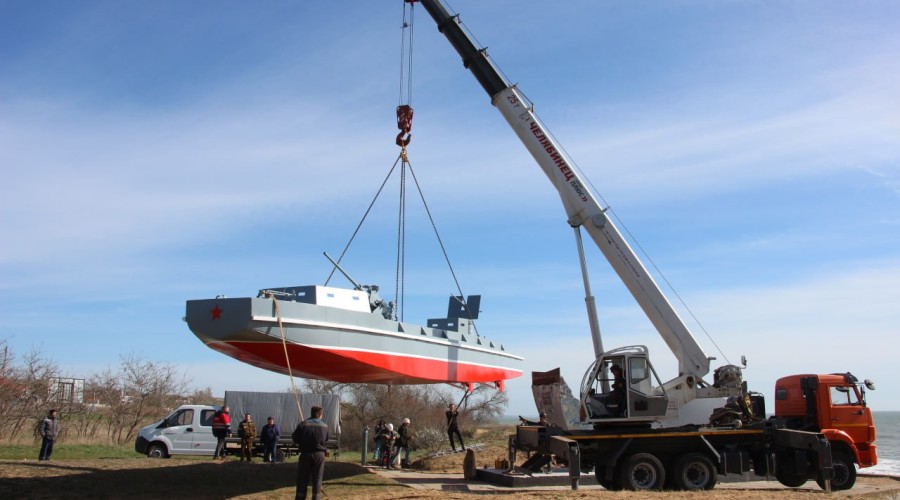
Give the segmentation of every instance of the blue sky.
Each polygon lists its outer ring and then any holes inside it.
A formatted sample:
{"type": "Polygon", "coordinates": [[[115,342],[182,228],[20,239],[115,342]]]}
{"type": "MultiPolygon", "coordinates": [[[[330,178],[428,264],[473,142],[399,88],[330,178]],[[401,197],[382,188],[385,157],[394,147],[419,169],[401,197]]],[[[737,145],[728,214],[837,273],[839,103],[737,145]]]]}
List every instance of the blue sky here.
{"type": "MultiPolygon", "coordinates": [[[[322,253],[339,254],[396,157],[394,109],[398,103],[401,2],[24,1],[0,0],[0,334],[20,355],[38,346],[75,378],[103,371],[129,352],[182,367],[195,386],[223,390],[284,390],[288,378],[251,368],[204,347],[182,323],[185,299],[255,295],[259,288],[323,283],[330,268],[322,253]]],[[[774,379],[791,373],[851,371],[880,385],[868,398],[875,409],[900,410],[900,389],[891,383],[900,349],[900,94],[900,4],[888,1],[706,2],[561,2],[456,0],[450,4],[512,82],[535,102],[538,114],[709,333],[690,323],[707,354],[734,362],[747,355],[746,380],[771,401],[774,379]]],[[[483,294],[479,331],[526,358],[525,371],[561,368],[572,385],[579,381],[592,353],[574,241],[556,193],[425,12],[416,10],[412,104],[416,111],[409,156],[465,294],[483,294]]],[[[606,347],[647,344],[662,379],[674,377],[675,360],[597,251],[589,247],[588,258],[606,347]]],[[[455,286],[416,198],[409,199],[405,320],[440,317],[455,286]]],[[[381,284],[385,296],[393,297],[397,183],[392,181],[344,262],[357,281],[381,284]]],[[[528,375],[510,383],[510,414],[534,414],[528,375]]]]}

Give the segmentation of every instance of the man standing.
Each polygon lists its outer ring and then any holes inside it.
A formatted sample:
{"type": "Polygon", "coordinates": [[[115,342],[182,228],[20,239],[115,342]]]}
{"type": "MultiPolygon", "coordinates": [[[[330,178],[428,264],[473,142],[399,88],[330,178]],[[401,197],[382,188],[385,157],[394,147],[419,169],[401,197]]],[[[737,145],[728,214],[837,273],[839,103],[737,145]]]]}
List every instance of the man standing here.
{"type": "Polygon", "coordinates": [[[395,466],[398,462],[401,468],[410,468],[409,459],[411,433],[410,424],[411,422],[409,418],[404,418],[401,425],[397,431],[398,437],[395,445],[396,447],[396,452],[394,460],[395,466]],[[401,450],[403,453],[403,459],[400,458],[401,450]]]}
{"type": "Polygon", "coordinates": [[[241,440],[241,461],[244,461],[245,457],[248,462],[252,462],[253,447],[256,436],[256,425],[252,420],[251,415],[247,413],[244,420],[239,425],[238,434],[241,440]]]}
{"type": "Polygon", "coordinates": [[[323,414],[323,408],[314,405],[311,409],[311,418],[299,423],[292,435],[293,442],[299,445],[300,454],[298,470],[298,478],[295,499],[300,500],[305,500],[308,486],[312,485],[312,500],[318,500],[322,487],[325,459],[328,455],[325,444],[328,438],[328,425],[322,420],[323,414]]]}
{"type": "Polygon", "coordinates": [[[264,451],[263,455],[264,461],[273,464],[276,462],[277,452],[277,443],[280,436],[280,430],[278,426],[274,421],[274,417],[267,417],[267,423],[262,428],[260,436],[264,451]]]}
{"type": "Polygon", "coordinates": [[[225,455],[225,440],[230,432],[230,424],[229,407],[225,405],[221,410],[214,415],[212,423],[213,430],[213,434],[217,439],[217,444],[214,453],[214,459],[224,459],[225,455]]]}
{"type": "Polygon", "coordinates": [[[53,450],[53,446],[59,435],[59,425],[57,419],[57,410],[51,409],[48,414],[47,418],[43,419],[39,425],[38,429],[39,433],[42,438],[42,443],[39,455],[39,461],[50,460],[53,450]]]}
{"type": "Polygon", "coordinates": [[[455,404],[449,404],[449,409],[446,413],[447,423],[447,432],[453,452],[456,452],[454,440],[454,435],[457,436],[460,443],[460,452],[465,451],[465,448],[462,436],[458,426],[457,418],[459,414],[455,404]]]}
{"type": "Polygon", "coordinates": [[[394,456],[394,445],[399,436],[392,423],[387,423],[384,428],[381,434],[381,440],[382,444],[381,457],[379,464],[384,468],[396,468],[393,464],[394,456]]]}

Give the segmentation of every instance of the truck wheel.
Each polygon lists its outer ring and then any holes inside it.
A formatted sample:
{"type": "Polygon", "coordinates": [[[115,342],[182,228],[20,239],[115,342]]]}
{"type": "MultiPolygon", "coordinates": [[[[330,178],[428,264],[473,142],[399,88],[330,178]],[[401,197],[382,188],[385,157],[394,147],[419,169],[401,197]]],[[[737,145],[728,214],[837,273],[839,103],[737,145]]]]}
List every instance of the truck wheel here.
{"type": "Polygon", "coordinates": [[[616,485],[615,479],[606,479],[606,473],[607,465],[596,465],[594,470],[596,479],[599,485],[605,489],[611,491],[617,491],[622,489],[616,485]]]}
{"type": "Polygon", "coordinates": [[[776,466],[776,479],[783,485],[789,487],[797,487],[801,486],[807,482],[808,478],[806,474],[796,471],[794,466],[790,465],[790,461],[785,461],[785,462],[776,466]]]}
{"type": "MultiPolygon", "coordinates": [[[[833,452],[832,456],[832,460],[834,472],[834,478],[831,482],[831,487],[833,491],[847,490],[854,486],[857,474],[855,463],[849,454],[842,452],[833,452]]],[[[817,477],[817,483],[824,491],[825,487],[825,483],[823,479],[817,477]]]]}
{"type": "Polygon", "coordinates": [[[654,455],[646,453],[639,453],[629,457],[621,464],[617,470],[617,485],[623,489],[636,491],[651,490],[657,490],[662,488],[665,482],[665,472],[662,463],[654,455]]]}
{"type": "Polygon", "coordinates": [[[285,454],[283,450],[279,449],[277,449],[275,453],[274,460],[276,463],[280,463],[284,462],[285,458],[285,454]]]}
{"type": "Polygon", "coordinates": [[[673,477],[670,478],[675,489],[696,491],[697,490],[712,490],[717,481],[717,471],[712,462],[707,456],[701,453],[687,453],[677,458],[672,466],[673,477]]]}
{"type": "Polygon", "coordinates": [[[165,446],[158,444],[154,444],[149,447],[147,452],[147,456],[151,458],[168,458],[168,454],[165,446]]]}

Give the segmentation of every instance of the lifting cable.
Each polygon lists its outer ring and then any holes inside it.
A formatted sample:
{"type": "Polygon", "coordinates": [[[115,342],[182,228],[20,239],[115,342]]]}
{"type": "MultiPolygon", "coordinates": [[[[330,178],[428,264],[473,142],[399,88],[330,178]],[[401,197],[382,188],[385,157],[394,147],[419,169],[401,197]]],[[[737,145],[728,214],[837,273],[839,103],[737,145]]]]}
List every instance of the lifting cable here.
{"type": "Polygon", "coordinates": [[[405,302],[405,233],[406,211],[406,168],[408,163],[404,155],[401,153],[402,162],[400,173],[400,192],[398,222],[397,243],[396,271],[395,278],[395,305],[394,316],[396,320],[403,321],[404,317],[403,313],[405,302]]]}
{"type": "Polygon", "coordinates": [[[712,343],[715,348],[723,357],[728,364],[732,364],[730,360],[691,309],[648,253],[640,244],[636,237],[632,234],[624,222],[612,208],[577,164],[569,155],[567,151],[563,147],[563,151],[570,159],[573,167],[577,169],[584,180],[597,195],[606,207],[606,211],[610,212],[630,240],[640,251],[669,289],[682,305],[700,329],[712,343]]]}
{"type": "Polygon", "coordinates": [[[403,312],[405,280],[405,212],[406,202],[405,198],[406,172],[407,165],[414,181],[427,214],[453,278],[460,296],[459,300],[478,336],[478,332],[455,273],[425,199],[408,157],[406,147],[410,144],[413,114],[412,101],[412,66],[414,31],[415,6],[416,0],[403,0],[403,13],[401,34],[399,104],[396,111],[399,132],[395,142],[401,148],[400,157],[402,163],[400,177],[400,214],[398,218],[398,247],[395,295],[399,312],[399,320],[403,320],[403,312]]]}
{"type": "MultiPolygon", "coordinates": [[[[476,335],[480,336],[473,320],[460,285],[421,188],[408,157],[406,146],[410,144],[413,113],[411,105],[412,83],[412,65],[414,22],[414,6],[417,0],[403,0],[403,12],[401,33],[399,102],[396,112],[399,132],[394,141],[401,149],[398,157],[386,176],[348,242],[335,262],[341,262],[395,169],[400,164],[400,192],[398,224],[396,274],[395,283],[395,299],[394,320],[403,321],[403,308],[405,292],[405,234],[406,212],[406,177],[407,167],[414,182],[434,232],[459,294],[458,299],[475,331],[476,335]]],[[[325,281],[325,287],[329,283],[335,272],[334,267],[325,281]]]]}
{"type": "Polygon", "coordinates": [[[398,106],[396,110],[397,120],[397,126],[400,131],[396,137],[395,142],[397,146],[401,147],[401,155],[405,157],[405,150],[411,139],[411,131],[413,115],[412,100],[412,64],[414,29],[414,5],[416,0],[404,0],[401,34],[400,61],[400,84],[398,102],[398,106]],[[407,3],[409,8],[407,13],[407,3]]]}
{"type": "MultiPolygon", "coordinates": [[[[364,214],[341,253],[336,261],[339,265],[342,260],[372,209],[374,205],[384,188],[401,158],[399,156],[386,176],[369,205],[364,214]]],[[[327,286],[334,274],[336,267],[333,267],[323,285],[327,286]]]]}
{"type": "Polygon", "coordinates": [[[433,218],[420,185],[412,167],[411,163],[407,162],[411,176],[415,184],[427,216],[431,224],[436,237],[457,289],[460,298],[458,299],[463,307],[469,320],[477,336],[481,336],[478,332],[476,324],[472,318],[473,314],[470,312],[460,285],[435,222],[433,218]]]}
{"type": "Polygon", "coordinates": [[[295,384],[286,343],[286,337],[279,306],[277,299],[271,291],[266,291],[265,296],[272,299],[281,335],[281,338],[289,377],[291,384],[292,390],[297,406],[301,423],[304,419],[304,417],[298,392],[295,384]]]}

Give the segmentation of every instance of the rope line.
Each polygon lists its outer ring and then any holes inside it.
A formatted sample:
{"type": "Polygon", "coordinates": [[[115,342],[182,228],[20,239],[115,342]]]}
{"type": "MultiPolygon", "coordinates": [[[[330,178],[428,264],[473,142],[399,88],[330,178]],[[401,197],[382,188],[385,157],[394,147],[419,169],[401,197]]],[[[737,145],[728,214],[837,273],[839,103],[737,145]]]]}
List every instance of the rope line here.
{"type": "Polygon", "coordinates": [[[277,298],[269,292],[265,294],[272,299],[274,305],[281,336],[285,357],[287,367],[292,389],[296,402],[301,421],[305,420],[304,419],[303,413],[297,389],[295,384],[286,343],[286,338],[279,306],[277,298]]]}
{"type": "Polygon", "coordinates": [[[480,336],[476,324],[472,318],[472,314],[465,299],[465,295],[462,291],[460,284],[449,258],[448,254],[441,238],[435,222],[432,216],[424,195],[411,163],[409,163],[409,169],[423,204],[425,210],[434,232],[444,257],[452,276],[458,292],[462,298],[460,301],[467,316],[477,335],[480,336]]]}
{"type": "MultiPolygon", "coordinates": [[[[336,261],[339,265],[359,231],[362,225],[366,219],[391,176],[398,163],[400,162],[401,157],[398,158],[393,165],[370,203],[361,220],[354,231],[350,239],[336,261]]],[[[332,268],[324,284],[326,287],[334,274],[336,268],[332,268]]]]}

